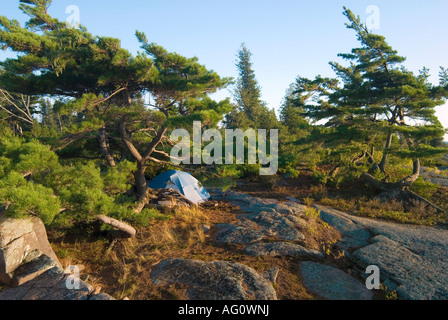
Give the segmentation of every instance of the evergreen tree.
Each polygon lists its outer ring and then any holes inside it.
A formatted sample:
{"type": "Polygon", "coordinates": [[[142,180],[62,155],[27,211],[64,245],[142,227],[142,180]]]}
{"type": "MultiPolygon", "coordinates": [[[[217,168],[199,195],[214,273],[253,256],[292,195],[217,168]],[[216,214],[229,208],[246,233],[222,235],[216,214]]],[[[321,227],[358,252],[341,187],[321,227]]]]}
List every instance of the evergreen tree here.
{"type": "Polygon", "coordinates": [[[311,121],[317,121],[319,120],[313,111],[314,108],[318,108],[321,113],[328,102],[325,100],[330,91],[337,86],[337,82],[335,79],[323,78],[319,75],[315,80],[311,80],[301,77],[297,77],[296,82],[292,84],[288,90],[281,108],[280,113],[282,124],[286,126],[290,133],[298,133],[301,129],[305,129],[309,127],[311,121]]]}
{"type": "Polygon", "coordinates": [[[16,21],[0,16],[0,45],[18,53],[18,57],[1,62],[0,87],[10,91],[39,97],[47,95],[62,99],[55,106],[64,122],[65,136],[54,150],[61,150],[77,141],[86,140],[96,143],[96,147],[111,166],[115,166],[114,152],[129,155],[137,164],[135,175],[135,191],[139,199],[143,198],[147,190],[145,171],[150,163],[164,163],[167,156],[165,150],[158,150],[167,139],[166,133],[176,122],[214,117],[214,121],[228,111],[229,102],[216,103],[206,98],[208,94],[226,86],[229,80],[199,64],[197,58],[186,58],[178,54],[169,52],[155,43],[149,43],[143,33],[136,34],[145,52],[134,57],[126,50],[122,48],[117,38],[92,36],[83,25],[78,29],[70,28],[58,20],[49,16],[47,10],[52,0],[22,0],[19,8],[31,17],[23,28],[16,21]],[[145,105],[142,96],[148,92],[153,100],[150,106],[145,105]],[[201,101],[201,108],[196,107],[192,101],[201,101]],[[114,143],[111,151],[110,139],[114,143]]]}
{"type": "Polygon", "coordinates": [[[371,172],[380,171],[386,182],[388,158],[392,155],[400,159],[412,159],[414,163],[413,174],[393,184],[376,183],[371,175],[366,174],[362,175],[368,182],[385,191],[383,196],[388,199],[396,197],[407,198],[416,198],[416,195],[409,196],[408,188],[419,176],[421,158],[430,158],[442,153],[446,153],[448,149],[435,146],[434,142],[442,138],[445,132],[435,114],[435,107],[444,103],[442,89],[429,83],[427,70],[423,70],[418,76],[404,68],[403,63],[406,59],[400,56],[386,42],[383,36],[371,33],[350,10],[344,8],[344,14],[349,20],[348,28],[355,31],[362,46],[354,49],[348,54],[338,55],[351,63],[346,67],[335,62],[331,63],[342,85],[327,92],[323,103],[304,106],[308,116],[315,121],[326,120],[325,126],[327,130],[324,135],[327,146],[332,143],[344,148],[351,145],[358,149],[358,153],[353,153],[353,161],[357,163],[356,154],[363,153],[360,159],[367,158],[372,164],[371,172]],[[371,150],[380,151],[380,158],[378,162],[371,150]]]}
{"type": "MultiPolygon", "coordinates": [[[[280,112],[281,120],[283,127],[280,131],[281,147],[281,155],[280,160],[284,168],[291,173],[297,175],[299,168],[307,164],[310,167],[319,162],[319,155],[322,145],[322,129],[316,125],[317,120],[313,116],[311,109],[316,108],[320,110],[327,102],[325,100],[330,90],[338,84],[334,79],[324,78],[318,76],[315,80],[311,80],[301,77],[297,77],[296,81],[288,87],[280,112]]],[[[328,162],[329,158],[327,155],[326,159],[328,162]]]]}
{"type": "Polygon", "coordinates": [[[238,52],[236,65],[239,75],[234,93],[234,97],[236,104],[233,110],[227,117],[227,127],[232,128],[239,128],[243,129],[250,128],[261,128],[268,129],[278,127],[278,122],[274,110],[269,110],[266,103],[261,100],[261,89],[256,79],[251,60],[251,53],[243,43],[238,52]]]}

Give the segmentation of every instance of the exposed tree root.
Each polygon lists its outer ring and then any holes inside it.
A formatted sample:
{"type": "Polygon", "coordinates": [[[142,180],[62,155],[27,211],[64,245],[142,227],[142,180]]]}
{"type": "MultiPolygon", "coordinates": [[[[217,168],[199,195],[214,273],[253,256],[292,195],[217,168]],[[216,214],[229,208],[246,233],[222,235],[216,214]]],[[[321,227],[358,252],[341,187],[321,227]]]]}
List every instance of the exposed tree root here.
{"type": "Polygon", "coordinates": [[[142,198],[141,199],[140,198],[137,206],[134,210],[134,213],[138,214],[142,212],[142,211],[145,207],[151,200],[156,198],[156,197],[153,192],[153,189],[147,187],[146,191],[142,198]]]}

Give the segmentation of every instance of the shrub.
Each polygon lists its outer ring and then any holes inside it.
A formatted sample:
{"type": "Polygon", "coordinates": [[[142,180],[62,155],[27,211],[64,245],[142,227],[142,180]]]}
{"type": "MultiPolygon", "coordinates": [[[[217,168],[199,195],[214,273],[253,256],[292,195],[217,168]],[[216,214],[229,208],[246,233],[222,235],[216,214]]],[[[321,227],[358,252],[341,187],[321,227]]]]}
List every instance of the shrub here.
{"type": "Polygon", "coordinates": [[[261,165],[259,164],[246,164],[242,165],[239,165],[239,171],[241,172],[241,176],[243,179],[252,180],[258,180],[260,176],[260,171],[261,165]]]}
{"type": "Polygon", "coordinates": [[[314,218],[314,219],[319,217],[320,215],[320,211],[314,208],[310,207],[309,207],[305,209],[304,214],[305,216],[310,218],[314,218]]]}
{"type": "Polygon", "coordinates": [[[411,185],[411,190],[423,197],[429,199],[431,198],[434,193],[438,190],[439,186],[428,181],[426,181],[421,177],[420,177],[411,185]]]}
{"type": "Polygon", "coordinates": [[[212,176],[208,175],[208,176],[199,177],[200,180],[203,181],[206,186],[211,187],[218,187],[224,190],[231,188],[236,186],[236,180],[240,178],[242,174],[238,165],[217,165],[216,170],[212,176]]]}
{"type": "Polygon", "coordinates": [[[21,138],[15,137],[6,137],[0,141],[0,174],[4,175],[11,171],[15,171],[19,173],[23,173],[32,172],[34,176],[39,177],[42,173],[46,173],[50,170],[54,170],[59,165],[57,155],[51,151],[50,147],[42,144],[35,140],[28,142],[21,138]]]}
{"type": "Polygon", "coordinates": [[[328,181],[329,176],[321,172],[314,172],[312,175],[312,179],[317,182],[325,185],[328,181]]]}
{"type": "Polygon", "coordinates": [[[350,212],[359,216],[389,220],[401,223],[424,225],[433,225],[439,223],[445,223],[447,219],[446,215],[439,215],[436,211],[426,207],[422,204],[414,204],[414,206],[408,209],[404,207],[402,202],[394,200],[387,202],[380,201],[379,199],[371,199],[366,197],[362,197],[357,199],[333,199],[325,198],[320,201],[321,204],[333,207],[340,210],[350,212]]]}
{"type": "Polygon", "coordinates": [[[124,193],[130,188],[132,180],[132,174],[136,169],[136,164],[132,162],[126,160],[117,164],[117,166],[113,168],[108,168],[107,172],[103,174],[104,190],[107,194],[112,195],[124,193]]]}
{"type": "Polygon", "coordinates": [[[312,198],[307,197],[303,199],[304,204],[308,207],[311,207],[313,205],[314,201],[314,199],[312,198]]]}
{"type": "Polygon", "coordinates": [[[25,180],[22,175],[16,172],[10,172],[7,176],[0,180],[0,198],[3,204],[9,204],[9,207],[5,214],[7,217],[22,218],[31,216],[35,216],[41,219],[45,224],[49,224],[60,211],[61,207],[61,204],[59,200],[54,194],[52,190],[41,185],[30,182],[25,180]]]}
{"type": "Polygon", "coordinates": [[[169,220],[170,216],[165,215],[159,212],[158,210],[154,209],[149,209],[145,208],[141,213],[137,214],[135,214],[132,210],[127,212],[129,213],[128,214],[119,216],[118,218],[125,220],[134,225],[139,226],[147,227],[147,226],[151,225],[152,222],[156,220],[169,220]]]}

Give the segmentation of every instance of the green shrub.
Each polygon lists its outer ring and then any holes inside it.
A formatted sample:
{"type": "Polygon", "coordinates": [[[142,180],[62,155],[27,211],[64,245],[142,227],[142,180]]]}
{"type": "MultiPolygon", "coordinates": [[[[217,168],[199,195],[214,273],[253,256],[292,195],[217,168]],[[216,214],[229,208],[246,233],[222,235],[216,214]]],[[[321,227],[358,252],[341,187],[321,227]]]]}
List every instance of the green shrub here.
{"type": "Polygon", "coordinates": [[[34,175],[43,171],[47,171],[53,169],[59,165],[57,155],[51,151],[50,146],[43,145],[36,141],[32,141],[24,144],[21,148],[16,151],[20,152],[17,158],[17,162],[14,169],[19,172],[25,173],[26,172],[33,172],[34,175]]]}
{"type": "Polygon", "coordinates": [[[136,168],[136,164],[132,162],[126,160],[117,164],[117,166],[113,168],[108,168],[107,172],[103,174],[104,190],[107,194],[112,195],[124,193],[131,187],[132,179],[133,179],[132,175],[136,168]]]}
{"type": "Polygon", "coordinates": [[[60,211],[61,207],[60,200],[54,195],[53,190],[37,184],[25,180],[20,173],[14,172],[10,172],[7,176],[0,180],[0,199],[3,204],[9,203],[9,207],[5,214],[6,216],[16,218],[23,218],[31,216],[35,216],[41,219],[45,224],[49,224],[60,211]]]}
{"type": "Polygon", "coordinates": [[[51,151],[50,146],[43,145],[36,140],[32,140],[28,142],[21,138],[15,137],[4,138],[0,143],[0,155],[2,158],[7,160],[0,161],[1,173],[5,174],[10,171],[15,171],[21,173],[31,172],[36,176],[54,169],[59,165],[57,155],[51,151]]]}
{"type": "Polygon", "coordinates": [[[236,186],[236,180],[240,178],[242,174],[238,165],[216,165],[216,171],[211,174],[213,175],[205,175],[201,177],[197,177],[208,187],[216,187],[221,188],[225,190],[236,186]]]}
{"type": "Polygon", "coordinates": [[[439,186],[428,181],[426,181],[421,177],[420,177],[412,184],[410,189],[414,192],[425,198],[430,199],[434,193],[438,190],[439,186]]]}
{"type": "Polygon", "coordinates": [[[316,209],[311,207],[307,207],[304,212],[304,215],[309,218],[314,218],[314,219],[319,217],[320,215],[320,211],[316,209]]]}
{"type": "Polygon", "coordinates": [[[313,198],[307,197],[303,199],[304,204],[308,207],[311,207],[313,204],[315,200],[313,198]]]}
{"type": "Polygon", "coordinates": [[[317,182],[324,185],[328,182],[328,178],[329,178],[327,174],[320,172],[314,172],[312,175],[312,179],[317,182]]]}
{"type": "Polygon", "coordinates": [[[241,173],[241,178],[249,180],[257,180],[260,176],[260,171],[261,165],[259,164],[245,164],[243,165],[239,165],[239,170],[241,173]]]}
{"type": "Polygon", "coordinates": [[[153,221],[158,220],[169,220],[170,216],[161,213],[155,209],[144,209],[141,213],[137,214],[132,213],[127,217],[123,217],[123,218],[131,223],[131,224],[145,227],[150,225],[153,221]]]}

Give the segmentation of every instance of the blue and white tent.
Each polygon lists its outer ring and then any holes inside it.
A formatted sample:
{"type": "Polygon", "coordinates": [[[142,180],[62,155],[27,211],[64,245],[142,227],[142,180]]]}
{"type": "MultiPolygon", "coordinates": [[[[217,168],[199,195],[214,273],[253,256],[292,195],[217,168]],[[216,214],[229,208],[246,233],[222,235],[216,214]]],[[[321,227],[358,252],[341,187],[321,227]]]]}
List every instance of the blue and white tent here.
{"type": "Polygon", "coordinates": [[[208,201],[210,198],[210,196],[206,189],[202,186],[200,182],[189,173],[175,170],[172,170],[161,174],[155,178],[150,182],[149,187],[153,189],[172,189],[177,191],[184,195],[188,199],[194,203],[199,204],[208,201]]]}

